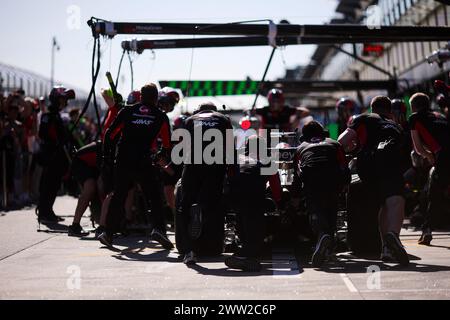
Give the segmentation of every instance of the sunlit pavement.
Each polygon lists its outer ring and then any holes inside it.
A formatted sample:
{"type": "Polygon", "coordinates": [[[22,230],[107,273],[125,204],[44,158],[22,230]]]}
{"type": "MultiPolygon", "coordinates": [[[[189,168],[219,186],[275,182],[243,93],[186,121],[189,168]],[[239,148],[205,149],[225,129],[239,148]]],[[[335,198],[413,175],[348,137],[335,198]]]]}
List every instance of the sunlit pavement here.
{"type": "MultiPolygon", "coordinates": [[[[337,260],[321,270],[315,269],[308,263],[309,257],[298,250],[275,249],[270,257],[263,261],[264,267],[262,272],[253,274],[229,270],[223,263],[224,257],[202,260],[191,269],[179,262],[176,250],[169,252],[144,237],[138,236],[115,240],[116,252],[106,249],[90,235],[84,239],[72,238],[63,233],[37,232],[38,227],[33,209],[12,212],[0,212],[0,299],[301,299],[450,299],[450,232],[436,233],[432,248],[416,245],[420,233],[409,230],[402,231],[402,240],[411,256],[411,265],[405,268],[392,264],[383,264],[375,257],[369,260],[354,257],[347,253],[339,254],[337,260]]],[[[65,226],[70,224],[77,200],[68,196],[57,199],[55,212],[66,217],[65,226]]],[[[90,227],[89,219],[85,218],[82,223],[86,227],[90,227]]]]}

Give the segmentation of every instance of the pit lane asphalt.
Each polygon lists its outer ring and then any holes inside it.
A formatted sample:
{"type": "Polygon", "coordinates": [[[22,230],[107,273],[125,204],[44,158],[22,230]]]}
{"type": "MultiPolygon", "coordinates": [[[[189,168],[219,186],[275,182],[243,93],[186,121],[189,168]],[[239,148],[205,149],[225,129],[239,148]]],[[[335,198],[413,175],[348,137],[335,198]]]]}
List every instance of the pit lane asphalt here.
{"type": "MultiPolygon", "coordinates": [[[[189,268],[179,262],[176,250],[168,252],[142,235],[119,239],[115,242],[116,252],[106,249],[90,235],[82,239],[70,237],[63,233],[37,232],[38,226],[33,208],[19,211],[0,212],[0,299],[209,299],[248,299],[253,300],[276,299],[450,299],[450,232],[437,232],[430,247],[418,246],[417,241],[421,233],[403,229],[401,239],[410,255],[411,265],[405,268],[392,264],[384,264],[376,257],[355,257],[348,253],[338,254],[338,260],[319,270],[309,264],[309,257],[302,248],[278,248],[263,259],[264,270],[259,273],[246,273],[228,269],[223,263],[225,256],[211,259],[201,259],[197,266],[189,268]]],[[[77,200],[70,197],[58,197],[54,211],[66,217],[65,226],[71,223],[77,200]]],[[[90,228],[89,218],[83,218],[82,225],[90,228]]],[[[168,234],[174,242],[173,233],[168,234]]]]}

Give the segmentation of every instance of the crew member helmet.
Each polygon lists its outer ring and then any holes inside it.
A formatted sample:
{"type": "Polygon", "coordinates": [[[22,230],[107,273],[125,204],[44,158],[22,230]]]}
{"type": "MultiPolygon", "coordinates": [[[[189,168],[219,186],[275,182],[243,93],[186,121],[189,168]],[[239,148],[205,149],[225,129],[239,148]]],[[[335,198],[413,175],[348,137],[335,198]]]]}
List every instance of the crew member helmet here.
{"type": "Polygon", "coordinates": [[[270,90],[267,96],[267,98],[269,102],[271,105],[275,102],[280,102],[278,103],[284,104],[285,100],[283,91],[282,90],[277,88],[274,88],[270,90]]]}
{"type": "Polygon", "coordinates": [[[393,99],[391,104],[392,112],[396,114],[406,115],[407,111],[407,107],[403,100],[399,99],[393,99]]]}
{"type": "Polygon", "coordinates": [[[159,93],[159,101],[158,101],[161,108],[166,112],[172,112],[174,108],[178,103],[180,99],[180,95],[178,93],[175,89],[168,87],[164,87],[159,93]]]}
{"type": "Polygon", "coordinates": [[[443,94],[443,95],[448,97],[450,94],[450,86],[447,86],[443,81],[439,80],[435,80],[434,85],[434,87],[437,93],[443,94]]]}
{"type": "Polygon", "coordinates": [[[59,104],[59,99],[62,98],[67,99],[65,100],[75,99],[75,94],[74,90],[70,89],[66,89],[64,86],[58,85],[60,86],[54,86],[49,95],[49,99],[51,104],[55,105],[59,104]]]}
{"type": "Polygon", "coordinates": [[[180,95],[179,94],[174,88],[168,87],[164,87],[160,92],[160,97],[165,96],[170,98],[173,99],[174,103],[176,104],[178,103],[180,99],[180,95]]]}
{"type": "Polygon", "coordinates": [[[402,124],[406,122],[407,108],[407,107],[403,100],[399,99],[393,99],[391,103],[391,109],[395,122],[402,124]]]}
{"type": "Polygon", "coordinates": [[[207,102],[200,104],[196,111],[193,113],[196,114],[200,112],[206,111],[217,112],[218,110],[216,106],[213,102],[207,102]]]}
{"type": "Polygon", "coordinates": [[[352,99],[348,97],[342,97],[337,101],[336,106],[336,110],[337,110],[339,114],[354,114],[357,112],[358,106],[356,102],[352,99]]]}
{"type": "Polygon", "coordinates": [[[304,141],[310,141],[315,138],[317,138],[321,140],[325,138],[326,134],[323,126],[318,122],[313,120],[314,121],[311,121],[303,127],[301,140],[304,141]]]}
{"type": "Polygon", "coordinates": [[[175,118],[173,128],[174,130],[182,128],[185,128],[185,123],[188,118],[188,116],[186,115],[180,115],[179,117],[175,118]]]}
{"type": "Polygon", "coordinates": [[[127,98],[127,103],[128,105],[132,105],[137,103],[141,101],[141,92],[137,90],[135,90],[130,93],[127,98]]]}

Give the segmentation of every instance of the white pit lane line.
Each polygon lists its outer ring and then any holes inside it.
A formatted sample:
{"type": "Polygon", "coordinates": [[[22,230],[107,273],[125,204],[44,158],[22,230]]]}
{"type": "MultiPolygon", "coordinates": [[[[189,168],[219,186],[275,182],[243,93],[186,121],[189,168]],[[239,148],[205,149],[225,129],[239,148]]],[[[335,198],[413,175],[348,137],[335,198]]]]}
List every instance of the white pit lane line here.
{"type": "Polygon", "coordinates": [[[262,261],[263,263],[267,262],[271,264],[272,276],[275,278],[279,278],[286,279],[286,276],[291,277],[301,278],[301,274],[299,268],[295,255],[292,253],[277,253],[273,252],[271,261],[262,261]]]}
{"type": "Polygon", "coordinates": [[[340,275],[346,286],[349,291],[349,292],[354,293],[358,293],[358,291],[357,289],[352,282],[349,277],[345,273],[341,273],[340,275]]]}
{"type": "MultiPolygon", "coordinates": [[[[272,255],[272,267],[273,277],[276,278],[285,279],[286,276],[299,278],[299,279],[303,276],[300,272],[297,260],[294,254],[288,253],[277,253],[273,252],[272,255]]],[[[341,273],[340,276],[350,293],[359,293],[358,290],[350,279],[345,273],[341,273]]]]}

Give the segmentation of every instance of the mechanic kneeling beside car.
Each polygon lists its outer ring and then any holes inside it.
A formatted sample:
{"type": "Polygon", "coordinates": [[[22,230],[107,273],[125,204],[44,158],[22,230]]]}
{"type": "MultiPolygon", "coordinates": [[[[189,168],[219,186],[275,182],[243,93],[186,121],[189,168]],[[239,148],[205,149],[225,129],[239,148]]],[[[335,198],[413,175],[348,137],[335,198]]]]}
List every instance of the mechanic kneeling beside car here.
{"type": "Polygon", "coordinates": [[[298,174],[302,183],[306,198],[306,206],[312,229],[318,238],[317,244],[312,259],[312,263],[314,267],[321,267],[326,260],[327,256],[331,254],[334,242],[334,235],[336,231],[336,227],[338,206],[338,197],[344,186],[350,183],[350,175],[343,148],[338,142],[326,137],[325,131],[321,124],[315,121],[313,121],[304,126],[301,139],[303,141],[297,150],[298,174]]]}

